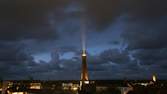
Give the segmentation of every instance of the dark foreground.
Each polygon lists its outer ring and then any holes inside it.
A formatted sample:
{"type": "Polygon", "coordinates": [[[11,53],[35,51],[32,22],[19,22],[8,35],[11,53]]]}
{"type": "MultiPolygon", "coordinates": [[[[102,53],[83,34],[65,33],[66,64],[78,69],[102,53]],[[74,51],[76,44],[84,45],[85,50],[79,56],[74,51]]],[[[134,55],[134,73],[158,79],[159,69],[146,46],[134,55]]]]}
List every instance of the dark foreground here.
{"type": "Polygon", "coordinates": [[[40,81],[34,80],[32,81],[1,81],[0,86],[0,90],[1,94],[167,94],[167,81],[163,80],[159,81],[155,81],[139,80],[134,81],[134,80],[129,81],[125,80],[110,80],[92,81],[88,81],[83,84],[85,84],[83,87],[80,81],[40,81]]]}

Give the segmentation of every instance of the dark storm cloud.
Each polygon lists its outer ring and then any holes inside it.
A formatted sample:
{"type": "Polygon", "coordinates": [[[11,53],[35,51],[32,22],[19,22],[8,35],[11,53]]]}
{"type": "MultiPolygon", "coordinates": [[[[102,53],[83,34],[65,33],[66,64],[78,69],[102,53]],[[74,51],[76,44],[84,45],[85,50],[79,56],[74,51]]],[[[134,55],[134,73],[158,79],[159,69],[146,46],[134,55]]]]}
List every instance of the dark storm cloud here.
{"type": "Polygon", "coordinates": [[[33,63],[29,63],[32,61],[32,57],[29,54],[25,53],[24,47],[25,46],[21,44],[16,42],[14,43],[10,43],[10,42],[8,43],[1,43],[0,50],[0,65],[1,77],[4,79],[9,79],[14,76],[14,79],[21,79],[23,76],[23,78],[27,76],[28,74],[27,70],[27,66],[30,66],[28,65],[33,63]]]}
{"type": "Polygon", "coordinates": [[[48,1],[42,0],[11,0],[2,0],[0,1],[1,7],[1,16],[0,16],[2,21],[6,23],[10,22],[14,22],[19,24],[20,23],[30,26],[40,24],[38,23],[42,23],[47,19],[45,18],[49,12],[55,10],[53,11],[60,12],[61,12],[61,8],[64,8],[69,2],[66,0],[46,0],[48,1]]]}
{"type": "MultiPolygon", "coordinates": [[[[16,42],[14,43],[1,43],[0,46],[0,61],[6,62],[7,61],[8,62],[9,61],[13,62],[14,66],[16,64],[17,65],[17,61],[22,61],[29,59],[31,57],[27,57],[29,56],[24,52],[25,50],[24,49],[24,45],[20,44],[16,42]]],[[[19,63],[21,62],[18,62],[19,63]]]]}
{"type": "MultiPolygon", "coordinates": [[[[150,65],[154,64],[162,66],[164,66],[164,63],[162,64],[161,62],[165,62],[163,61],[167,59],[165,57],[167,56],[166,53],[167,44],[166,39],[167,34],[166,29],[167,31],[166,24],[167,20],[166,19],[167,17],[166,16],[160,17],[159,17],[150,21],[146,20],[147,21],[139,20],[130,20],[132,21],[125,23],[128,25],[124,25],[128,28],[125,28],[125,30],[122,35],[124,39],[128,45],[127,50],[134,51],[134,55],[133,53],[134,58],[138,59],[142,65],[150,65]]],[[[141,19],[140,17],[139,19],[141,19]]]]}
{"type": "Polygon", "coordinates": [[[85,15],[85,17],[88,17],[89,21],[94,24],[95,27],[99,29],[103,28],[104,29],[108,26],[114,22],[117,17],[125,13],[129,14],[129,15],[134,17],[134,21],[135,19],[146,20],[150,20],[155,19],[158,17],[159,17],[163,16],[167,14],[167,7],[166,5],[167,1],[163,0],[158,0],[160,1],[154,0],[103,0],[105,1],[97,0],[81,0],[81,4],[82,3],[84,8],[85,8],[86,13],[82,15],[85,15]]]}
{"type": "Polygon", "coordinates": [[[162,48],[166,47],[167,43],[165,40],[166,40],[167,32],[166,33],[167,27],[166,29],[167,19],[167,7],[166,5],[167,1],[163,0],[158,0],[160,1],[154,0],[126,0],[129,2],[126,2],[127,6],[126,11],[128,17],[125,18],[125,31],[123,34],[124,39],[128,42],[129,46],[127,47],[130,49],[143,49],[162,48]]]}
{"type": "Polygon", "coordinates": [[[0,39],[3,40],[8,40],[27,39],[46,39],[55,38],[55,34],[54,30],[51,29],[47,17],[49,12],[62,7],[63,6],[65,6],[67,1],[65,0],[60,0],[62,1],[56,0],[46,0],[48,1],[42,0],[2,0],[0,2],[0,13],[1,11],[0,20],[0,39]]]}
{"type": "MultiPolygon", "coordinates": [[[[45,0],[40,1],[28,0],[16,0],[12,1],[8,0],[9,1],[2,0],[1,2],[0,0],[1,8],[1,13],[0,17],[1,23],[0,28],[1,30],[0,35],[0,39],[3,40],[11,40],[28,38],[29,39],[33,38],[42,39],[46,40],[44,39],[56,38],[54,30],[50,27],[50,23],[48,17],[49,13],[54,14],[55,22],[59,22],[58,24],[62,23],[63,20],[68,19],[72,19],[69,16],[79,12],[75,12],[65,13],[65,5],[69,5],[69,1],[65,0],[60,0],[62,1],[56,0],[51,0],[43,1],[45,0]],[[62,19],[61,21],[59,20],[62,19]]],[[[113,14],[114,16],[118,13],[117,10],[121,9],[116,7],[120,5],[120,1],[113,1],[115,0],[109,1],[109,0],[101,2],[102,1],[98,1],[88,0],[90,1],[86,1],[80,2],[84,4],[84,9],[88,10],[86,14],[88,15],[88,17],[94,18],[95,23],[100,24],[99,27],[102,27],[110,23],[111,19],[113,19],[113,14]]]]}
{"type": "Polygon", "coordinates": [[[164,79],[165,77],[164,73],[166,72],[166,53],[167,44],[166,39],[167,34],[166,30],[167,30],[166,26],[167,20],[167,11],[166,13],[167,8],[165,4],[167,2],[162,0],[158,1],[152,0],[154,1],[146,0],[141,0],[143,1],[139,1],[129,2],[130,6],[127,9],[128,12],[127,15],[124,20],[125,28],[123,32],[122,37],[123,37],[125,42],[128,45],[126,50],[130,51],[131,52],[132,50],[132,55],[135,60],[137,60],[138,64],[142,70],[145,70],[145,77],[152,74],[157,73],[161,79],[164,79]],[[133,6],[130,5],[135,5],[133,6]]]}
{"type": "MultiPolygon", "coordinates": [[[[12,40],[26,38],[48,39],[57,37],[54,31],[50,26],[50,23],[48,17],[49,14],[55,14],[54,17],[56,21],[54,22],[60,22],[55,25],[59,25],[63,20],[73,18],[78,18],[79,14],[82,15],[82,11],[83,12],[92,24],[96,24],[95,26],[99,28],[104,28],[112,23],[114,19],[123,13],[127,13],[136,17],[143,17],[152,18],[166,14],[166,1],[162,0],[157,1],[155,0],[128,0],[124,1],[118,0],[107,0],[103,1],[99,0],[80,0],[79,5],[83,7],[84,10],[85,8],[86,13],[81,10],[79,11],[73,11],[65,13],[65,7],[70,6],[68,5],[72,2],[77,2],[79,1],[57,0],[46,0],[48,1],[42,0],[38,1],[30,0],[1,0],[0,3],[1,9],[1,13],[0,18],[1,22],[0,28],[1,30],[0,35],[0,39],[3,40],[12,40]],[[77,14],[75,17],[74,14],[77,14]],[[144,16],[140,16],[140,14],[142,15],[144,16]]],[[[80,7],[75,7],[78,8],[80,7]]]]}
{"type": "Polygon", "coordinates": [[[148,22],[146,21],[142,21],[138,20],[127,22],[126,28],[124,33],[123,34],[124,39],[125,37],[125,42],[126,40],[129,44],[128,48],[131,49],[145,49],[149,48],[147,49],[156,48],[163,48],[167,46],[166,38],[167,34],[166,29],[167,31],[166,23],[167,25],[167,16],[164,16],[148,22]]]}
{"type": "Polygon", "coordinates": [[[147,64],[145,65],[149,64],[147,65],[151,64],[149,65],[154,64],[155,64],[159,65],[157,64],[161,65],[161,61],[167,60],[166,58],[167,54],[167,48],[163,48],[165,49],[149,49],[143,50],[145,49],[137,51],[136,52],[133,56],[138,59],[141,60],[142,65],[143,64],[147,64]]]}
{"type": "Polygon", "coordinates": [[[155,0],[125,0],[125,9],[124,7],[125,12],[126,12],[131,15],[133,16],[144,20],[148,20],[155,19],[155,18],[163,16],[167,14],[167,7],[166,5],[167,1],[163,0],[157,0],[159,1],[155,0]]]}
{"type": "Polygon", "coordinates": [[[167,58],[166,52],[166,48],[162,48],[164,49],[149,49],[137,51],[133,56],[138,60],[139,60],[139,62],[140,66],[141,66],[145,69],[148,74],[152,74],[155,73],[162,79],[164,79],[165,76],[162,74],[165,74],[167,70],[166,71],[167,66],[166,61],[167,61],[166,56],[167,58]],[[162,75],[164,76],[161,76],[162,75]]]}
{"type": "Polygon", "coordinates": [[[96,28],[100,29],[104,29],[112,23],[114,19],[115,18],[120,15],[121,10],[122,6],[121,8],[122,3],[121,0],[102,0],[104,1],[98,0],[81,0],[81,2],[83,5],[84,8],[85,6],[85,11],[87,11],[83,14],[86,18],[87,16],[89,20],[90,18],[91,23],[92,22],[96,28]]]}
{"type": "MultiPolygon", "coordinates": [[[[80,70],[81,68],[80,63],[81,65],[80,61],[76,60],[78,61],[74,60],[66,60],[62,59],[64,60],[60,60],[57,62],[53,62],[47,63],[49,62],[45,62],[41,61],[43,62],[37,64],[36,66],[32,66],[29,71],[29,73],[34,79],[49,80],[60,80],[79,79],[80,75],[80,70]]],[[[57,61],[56,59],[55,61],[57,61]]]]}
{"type": "MultiPolygon", "coordinates": [[[[122,52],[117,49],[109,49],[102,52],[98,55],[92,56],[88,56],[88,67],[90,75],[90,78],[95,79],[122,79],[126,78],[131,79],[141,79],[142,77],[145,78],[146,76],[143,77],[144,73],[142,73],[143,72],[147,70],[143,69],[145,68],[140,68],[140,66],[138,65],[136,60],[130,60],[129,53],[125,51],[122,51],[122,52]],[[141,71],[139,70],[143,70],[141,72],[141,71]],[[129,74],[128,76],[126,75],[129,74]],[[137,74],[139,75],[136,75],[137,74]]],[[[145,74],[147,74],[146,72],[145,74]]]]}
{"type": "Polygon", "coordinates": [[[128,52],[124,51],[122,51],[122,52],[117,49],[110,49],[108,50],[107,50],[101,53],[100,55],[101,59],[105,61],[105,60],[118,63],[125,63],[130,61],[130,58],[128,56],[128,52]]]}

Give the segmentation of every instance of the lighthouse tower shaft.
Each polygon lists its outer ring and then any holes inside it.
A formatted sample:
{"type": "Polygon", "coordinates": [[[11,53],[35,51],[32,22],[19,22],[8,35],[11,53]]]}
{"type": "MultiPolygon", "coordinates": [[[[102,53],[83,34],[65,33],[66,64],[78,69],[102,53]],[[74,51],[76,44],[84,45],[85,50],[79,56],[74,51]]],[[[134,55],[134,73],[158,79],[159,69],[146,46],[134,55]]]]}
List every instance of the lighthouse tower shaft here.
{"type": "Polygon", "coordinates": [[[89,80],[88,77],[88,72],[86,58],[87,60],[86,51],[87,50],[83,50],[82,53],[82,67],[81,80],[84,81],[88,81],[89,80]]]}

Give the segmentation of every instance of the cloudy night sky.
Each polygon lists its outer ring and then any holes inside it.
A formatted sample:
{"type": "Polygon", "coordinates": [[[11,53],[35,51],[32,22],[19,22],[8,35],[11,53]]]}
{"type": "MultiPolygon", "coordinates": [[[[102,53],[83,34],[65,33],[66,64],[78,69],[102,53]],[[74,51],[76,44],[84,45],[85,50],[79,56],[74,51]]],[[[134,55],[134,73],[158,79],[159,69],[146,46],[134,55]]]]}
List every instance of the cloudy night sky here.
{"type": "Polygon", "coordinates": [[[0,0],[0,79],[11,80],[15,80],[30,79],[30,78],[42,80],[80,80],[81,64],[82,37],[84,33],[88,59],[89,79],[96,79],[110,80],[115,79],[151,79],[151,75],[156,74],[159,79],[167,79],[167,9],[167,0],[0,0]]]}

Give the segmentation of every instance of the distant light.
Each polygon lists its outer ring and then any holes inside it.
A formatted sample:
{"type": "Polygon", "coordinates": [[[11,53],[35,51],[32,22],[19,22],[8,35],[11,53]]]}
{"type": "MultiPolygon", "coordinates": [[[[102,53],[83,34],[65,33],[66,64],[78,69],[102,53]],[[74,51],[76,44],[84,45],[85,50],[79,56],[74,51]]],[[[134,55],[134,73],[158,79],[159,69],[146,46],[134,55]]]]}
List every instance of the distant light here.
{"type": "Polygon", "coordinates": [[[41,83],[31,83],[30,85],[30,89],[41,89],[41,83]]]}
{"type": "Polygon", "coordinates": [[[89,84],[89,81],[84,81],[85,84],[89,84]]]}
{"type": "Polygon", "coordinates": [[[24,94],[24,92],[14,92],[11,94],[24,94]]]}
{"type": "Polygon", "coordinates": [[[70,90],[77,91],[79,87],[79,84],[67,83],[62,83],[62,88],[65,90],[70,90]]]}
{"type": "Polygon", "coordinates": [[[142,86],[147,86],[149,84],[147,83],[141,83],[142,86]]]}
{"type": "Polygon", "coordinates": [[[153,75],[152,79],[155,83],[156,81],[156,77],[157,76],[153,75]]]}
{"type": "Polygon", "coordinates": [[[77,91],[79,89],[77,87],[73,87],[72,89],[73,91],[77,91]]]}
{"type": "Polygon", "coordinates": [[[82,56],[86,56],[85,52],[84,54],[83,52],[82,56]]]}
{"type": "Polygon", "coordinates": [[[87,50],[83,49],[82,54],[82,56],[86,56],[86,51],[87,50]]]}

